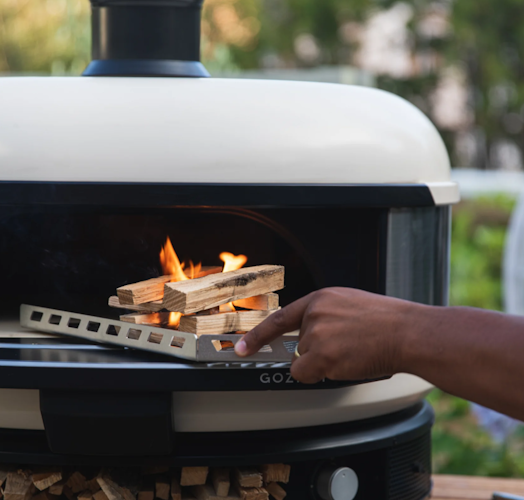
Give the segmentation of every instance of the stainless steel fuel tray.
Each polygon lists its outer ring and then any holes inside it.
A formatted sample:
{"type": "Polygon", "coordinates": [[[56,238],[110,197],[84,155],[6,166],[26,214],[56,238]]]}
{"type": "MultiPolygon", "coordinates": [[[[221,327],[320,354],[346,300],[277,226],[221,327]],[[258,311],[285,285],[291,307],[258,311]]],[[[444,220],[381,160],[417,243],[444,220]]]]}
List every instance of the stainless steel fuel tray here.
{"type": "MultiPolygon", "coordinates": [[[[47,333],[70,336],[100,343],[110,344],[163,354],[174,357],[201,362],[222,362],[241,361],[232,348],[217,350],[212,341],[229,341],[235,344],[242,337],[237,334],[203,335],[199,337],[195,334],[169,329],[144,325],[140,325],[99,317],[22,304],[20,311],[20,323],[22,327],[47,333]]],[[[261,350],[246,361],[287,362],[291,360],[298,341],[298,335],[286,335],[265,346],[261,350]]]]}

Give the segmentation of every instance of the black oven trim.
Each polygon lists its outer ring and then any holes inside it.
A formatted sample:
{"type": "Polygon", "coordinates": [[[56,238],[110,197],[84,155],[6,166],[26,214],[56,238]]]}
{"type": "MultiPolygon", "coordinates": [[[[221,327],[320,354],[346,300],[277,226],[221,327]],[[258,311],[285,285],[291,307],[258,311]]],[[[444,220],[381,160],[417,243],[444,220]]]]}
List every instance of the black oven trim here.
{"type": "Polygon", "coordinates": [[[290,376],[290,363],[253,363],[248,368],[234,363],[198,363],[141,352],[90,344],[40,344],[36,338],[34,344],[15,343],[13,339],[8,339],[9,343],[0,341],[0,376],[2,389],[76,390],[83,391],[121,391],[176,392],[253,391],[297,391],[337,389],[388,378],[356,381],[334,381],[326,379],[316,384],[311,385],[298,383],[290,376]],[[43,352],[47,352],[51,358],[61,356],[65,361],[44,361],[37,358],[43,352]],[[96,357],[95,362],[75,360],[82,355],[96,357]]]}
{"type": "Polygon", "coordinates": [[[50,206],[63,205],[92,207],[97,206],[115,206],[124,208],[137,207],[202,207],[207,206],[259,208],[324,207],[423,207],[436,206],[427,184],[266,184],[186,183],[141,183],[125,182],[105,183],[83,182],[44,182],[0,181],[0,205],[50,206]]]}

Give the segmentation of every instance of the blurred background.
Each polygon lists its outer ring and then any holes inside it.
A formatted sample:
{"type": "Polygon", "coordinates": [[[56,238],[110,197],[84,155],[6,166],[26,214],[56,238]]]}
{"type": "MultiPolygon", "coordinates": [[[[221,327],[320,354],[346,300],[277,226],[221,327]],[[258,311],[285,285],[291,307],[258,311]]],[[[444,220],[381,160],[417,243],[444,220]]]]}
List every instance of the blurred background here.
{"type": "MultiPolygon", "coordinates": [[[[204,8],[202,60],[214,76],[305,80],[374,86],[393,92],[411,101],[434,121],[446,142],[454,168],[453,176],[461,184],[464,200],[454,209],[451,281],[451,304],[503,310],[502,262],[508,225],[519,193],[524,190],[523,156],[524,150],[524,3],[519,0],[412,0],[400,2],[387,0],[206,0],[204,8]]],[[[0,0],[0,75],[79,75],[90,60],[90,6],[88,0],[0,0]]],[[[435,472],[504,476],[524,476],[524,427],[436,390],[429,398],[438,413],[433,436],[435,472]]]]}

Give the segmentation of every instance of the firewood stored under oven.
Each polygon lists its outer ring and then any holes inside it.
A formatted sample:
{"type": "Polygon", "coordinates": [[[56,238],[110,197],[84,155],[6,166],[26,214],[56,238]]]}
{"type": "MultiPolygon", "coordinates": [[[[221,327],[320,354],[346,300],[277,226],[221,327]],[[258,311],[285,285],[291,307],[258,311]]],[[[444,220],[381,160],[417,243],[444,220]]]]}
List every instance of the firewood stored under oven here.
{"type": "Polygon", "coordinates": [[[270,468],[281,469],[284,464],[268,464],[258,466],[209,468],[205,466],[175,468],[159,467],[158,470],[143,468],[140,472],[123,469],[102,469],[90,468],[88,473],[82,469],[76,471],[70,467],[58,467],[45,471],[38,467],[32,470],[6,466],[0,473],[0,500],[150,500],[156,498],[160,500],[258,500],[284,500],[286,493],[284,484],[264,481],[264,471],[270,468]],[[65,487],[60,490],[55,487],[60,483],[65,487]]]}

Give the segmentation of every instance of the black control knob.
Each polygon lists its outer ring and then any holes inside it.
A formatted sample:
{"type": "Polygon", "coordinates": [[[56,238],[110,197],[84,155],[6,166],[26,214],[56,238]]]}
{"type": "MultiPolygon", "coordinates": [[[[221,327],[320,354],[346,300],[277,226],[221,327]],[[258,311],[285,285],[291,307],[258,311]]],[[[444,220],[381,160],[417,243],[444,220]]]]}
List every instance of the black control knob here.
{"type": "Polygon", "coordinates": [[[348,467],[344,467],[328,466],[320,471],[317,480],[317,492],[322,500],[353,500],[356,496],[358,491],[359,485],[358,477],[354,470],[348,467]]]}

